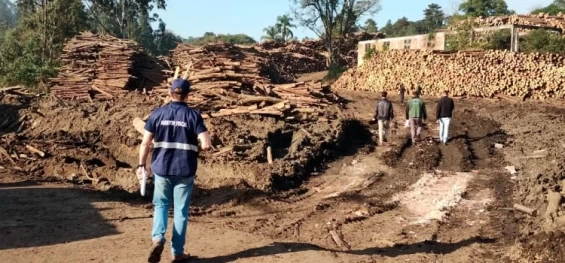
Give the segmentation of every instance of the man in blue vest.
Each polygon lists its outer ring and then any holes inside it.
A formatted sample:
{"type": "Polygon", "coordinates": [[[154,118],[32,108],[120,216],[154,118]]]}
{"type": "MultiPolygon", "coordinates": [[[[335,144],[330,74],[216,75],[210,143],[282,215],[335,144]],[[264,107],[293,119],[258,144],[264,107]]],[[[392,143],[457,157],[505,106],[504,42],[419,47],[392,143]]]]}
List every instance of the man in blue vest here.
{"type": "Polygon", "coordinates": [[[173,231],[171,243],[173,256],[175,261],[181,261],[187,259],[191,256],[184,252],[184,248],[188,217],[188,213],[197,165],[197,157],[199,149],[198,142],[200,142],[200,149],[205,150],[211,148],[211,139],[200,113],[196,110],[189,107],[185,102],[190,90],[190,83],[180,77],[173,81],[170,91],[172,101],[167,105],[155,110],[146,122],[144,135],[140,148],[139,164],[137,168],[137,177],[142,179],[142,172],[146,165],[146,161],[152,140],[154,141],[153,146],[151,169],[154,176],[155,189],[153,198],[154,208],[152,235],[153,244],[148,259],[150,263],[159,262],[164,248],[168,217],[168,210],[172,200],[174,204],[174,218],[173,231]]]}

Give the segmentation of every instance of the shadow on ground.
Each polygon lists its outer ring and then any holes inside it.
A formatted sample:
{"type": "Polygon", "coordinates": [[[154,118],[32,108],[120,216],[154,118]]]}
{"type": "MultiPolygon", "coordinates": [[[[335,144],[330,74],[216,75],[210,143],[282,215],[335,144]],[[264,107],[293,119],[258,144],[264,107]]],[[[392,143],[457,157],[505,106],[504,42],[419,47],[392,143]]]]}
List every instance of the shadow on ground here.
{"type": "Polygon", "coordinates": [[[405,245],[397,245],[387,248],[370,248],[359,250],[342,251],[324,248],[308,243],[293,243],[277,242],[263,247],[255,248],[228,255],[210,258],[196,258],[185,262],[210,263],[232,262],[238,259],[268,256],[306,251],[321,251],[354,255],[365,256],[370,256],[374,255],[394,258],[399,256],[422,253],[433,254],[449,254],[461,248],[477,243],[493,243],[497,240],[474,237],[454,243],[442,243],[434,241],[427,241],[405,245]]]}
{"type": "Polygon", "coordinates": [[[92,203],[97,201],[92,199],[92,195],[86,194],[87,190],[68,188],[62,188],[55,185],[47,186],[39,186],[32,182],[18,182],[14,183],[0,183],[0,241],[0,250],[44,246],[97,238],[110,235],[118,234],[114,226],[107,222],[99,213],[100,209],[95,208],[92,203]]]}

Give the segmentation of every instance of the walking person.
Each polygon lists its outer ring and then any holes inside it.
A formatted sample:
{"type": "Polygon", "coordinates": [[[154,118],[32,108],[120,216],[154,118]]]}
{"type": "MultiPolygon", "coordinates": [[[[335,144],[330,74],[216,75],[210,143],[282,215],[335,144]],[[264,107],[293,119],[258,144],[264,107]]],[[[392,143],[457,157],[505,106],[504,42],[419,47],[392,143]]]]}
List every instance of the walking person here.
{"type": "Polygon", "coordinates": [[[372,121],[378,120],[379,136],[379,145],[383,145],[383,142],[387,142],[390,128],[390,123],[394,116],[392,104],[387,98],[387,91],[382,91],[381,94],[381,100],[377,104],[374,116],[372,121]]]}
{"type": "Polygon", "coordinates": [[[211,148],[211,139],[200,113],[196,110],[189,107],[185,102],[190,90],[190,82],[180,78],[173,81],[169,94],[173,99],[170,103],[154,111],[146,122],[144,136],[140,147],[139,162],[137,169],[137,177],[141,179],[152,140],[154,139],[151,166],[155,186],[153,199],[154,209],[152,236],[153,245],[148,257],[148,262],[152,263],[160,261],[165,242],[165,235],[167,228],[169,206],[172,202],[174,206],[174,219],[171,244],[173,257],[175,261],[187,260],[191,256],[185,253],[184,249],[188,218],[188,214],[197,166],[198,142],[202,151],[211,148]]]}
{"type": "Polygon", "coordinates": [[[409,122],[411,133],[412,144],[415,144],[419,138],[421,133],[423,123],[427,118],[427,116],[425,104],[422,99],[420,99],[418,90],[413,91],[413,98],[408,101],[406,108],[406,118],[409,122]]]}
{"type": "Polygon", "coordinates": [[[400,96],[400,103],[403,104],[404,104],[404,95],[406,91],[404,86],[405,85],[401,83],[400,86],[399,90],[400,96]]]}
{"type": "Polygon", "coordinates": [[[439,125],[439,138],[441,143],[447,144],[450,124],[451,123],[452,115],[454,108],[455,108],[453,99],[449,97],[449,93],[446,89],[443,93],[443,97],[438,101],[436,109],[436,118],[439,125]]]}
{"type": "Polygon", "coordinates": [[[420,85],[418,85],[416,89],[416,91],[419,98],[422,94],[422,89],[420,85]]]}

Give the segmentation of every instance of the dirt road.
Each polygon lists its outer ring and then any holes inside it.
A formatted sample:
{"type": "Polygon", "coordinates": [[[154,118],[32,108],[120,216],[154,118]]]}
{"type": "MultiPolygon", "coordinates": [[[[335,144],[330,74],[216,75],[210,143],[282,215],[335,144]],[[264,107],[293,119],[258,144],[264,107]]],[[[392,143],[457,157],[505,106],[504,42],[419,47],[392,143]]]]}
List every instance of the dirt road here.
{"type": "MultiPolygon", "coordinates": [[[[513,253],[510,249],[519,234],[519,222],[525,218],[511,210],[515,183],[505,167],[505,155],[493,147],[494,143],[506,143],[507,133],[477,105],[489,105],[490,101],[456,100],[457,106],[450,142],[446,147],[433,141],[436,134],[434,122],[429,121],[420,144],[410,145],[403,123],[403,107],[395,102],[396,120],[389,143],[383,147],[374,145],[376,125],[368,124],[377,95],[369,93],[343,93],[351,102],[344,114],[355,119],[345,125],[347,140],[341,154],[316,171],[300,187],[287,191],[268,193],[242,185],[229,188],[199,188],[195,189],[187,242],[187,250],[198,257],[191,262],[497,262],[513,253]]],[[[0,175],[0,258],[5,262],[144,262],[150,239],[151,203],[133,194],[112,190],[104,192],[94,191],[85,186],[30,180],[28,178],[0,175]]],[[[427,98],[429,111],[433,113],[433,98],[427,98]]],[[[514,129],[507,123],[503,125],[508,130],[514,129]]],[[[166,252],[164,263],[171,259],[166,252]]]]}

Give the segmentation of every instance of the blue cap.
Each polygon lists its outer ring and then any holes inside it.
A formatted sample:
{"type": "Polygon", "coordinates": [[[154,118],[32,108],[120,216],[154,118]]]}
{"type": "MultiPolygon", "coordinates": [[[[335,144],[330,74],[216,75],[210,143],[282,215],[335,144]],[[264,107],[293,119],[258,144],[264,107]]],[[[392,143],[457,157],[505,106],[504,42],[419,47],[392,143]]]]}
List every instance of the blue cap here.
{"type": "Polygon", "coordinates": [[[190,90],[191,86],[189,81],[182,78],[178,78],[174,80],[173,81],[171,87],[171,92],[173,92],[176,90],[174,89],[180,88],[182,94],[188,94],[190,90]]]}

